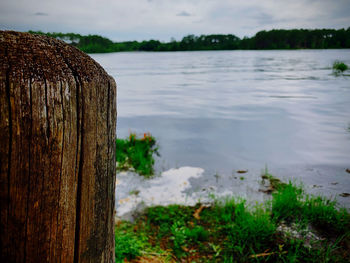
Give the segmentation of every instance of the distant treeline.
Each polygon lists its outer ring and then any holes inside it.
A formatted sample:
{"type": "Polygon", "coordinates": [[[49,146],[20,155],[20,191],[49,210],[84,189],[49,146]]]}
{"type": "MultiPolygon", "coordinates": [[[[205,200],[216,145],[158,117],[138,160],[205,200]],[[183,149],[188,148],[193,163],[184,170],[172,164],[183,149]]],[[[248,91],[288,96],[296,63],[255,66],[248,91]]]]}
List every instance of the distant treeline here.
{"type": "Polygon", "coordinates": [[[347,29],[316,29],[312,30],[304,29],[280,30],[261,31],[252,37],[245,37],[241,39],[236,36],[231,34],[225,35],[220,34],[196,36],[192,35],[185,36],[181,41],[172,41],[164,43],[157,40],[151,40],[139,42],[135,41],[117,42],[113,42],[107,38],[96,35],[83,36],[79,34],[69,33],[44,33],[40,31],[28,31],[31,33],[47,35],[64,41],[74,46],[87,53],[101,53],[127,51],[182,51],[205,50],[232,50],[239,49],[246,50],[275,49],[318,49],[341,48],[350,48],[350,27],[347,29]]]}

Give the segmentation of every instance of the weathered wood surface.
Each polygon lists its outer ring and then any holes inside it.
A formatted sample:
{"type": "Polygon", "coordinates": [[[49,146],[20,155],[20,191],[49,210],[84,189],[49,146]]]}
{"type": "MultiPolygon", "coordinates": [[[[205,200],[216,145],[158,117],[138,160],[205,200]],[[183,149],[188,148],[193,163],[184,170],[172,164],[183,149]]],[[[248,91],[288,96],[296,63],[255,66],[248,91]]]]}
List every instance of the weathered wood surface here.
{"type": "Polygon", "coordinates": [[[0,31],[0,209],[0,262],[114,262],[114,233],[115,151],[116,99],[116,86],[114,80],[104,71],[102,67],[85,54],[61,41],[42,36],[35,36],[25,33],[0,31]]]}

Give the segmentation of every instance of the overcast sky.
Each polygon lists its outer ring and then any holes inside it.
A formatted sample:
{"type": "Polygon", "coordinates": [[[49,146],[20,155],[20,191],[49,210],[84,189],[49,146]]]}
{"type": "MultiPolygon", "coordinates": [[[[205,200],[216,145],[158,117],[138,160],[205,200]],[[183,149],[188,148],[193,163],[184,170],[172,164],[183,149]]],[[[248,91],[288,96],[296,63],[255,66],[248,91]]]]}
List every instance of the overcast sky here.
{"type": "Polygon", "coordinates": [[[189,34],[233,34],[239,37],[250,36],[261,30],[301,28],[350,28],[350,0],[230,0],[80,0],[0,0],[0,29],[21,31],[36,30],[47,32],[71,32],[83,34],[98,34],[109,38],[114,41],[157,39],[163,41],[168,41],[173,37],[178,40],[189,34]]]}

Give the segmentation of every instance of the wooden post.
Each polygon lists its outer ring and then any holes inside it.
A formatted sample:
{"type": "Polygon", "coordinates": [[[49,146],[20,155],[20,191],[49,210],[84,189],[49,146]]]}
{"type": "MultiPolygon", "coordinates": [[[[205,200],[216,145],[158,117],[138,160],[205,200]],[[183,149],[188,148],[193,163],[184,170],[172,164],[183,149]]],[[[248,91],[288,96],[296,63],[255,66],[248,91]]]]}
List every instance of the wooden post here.
{"type": "Polygon", "coordinates": [[[116,85],[113,78],[109,77],[102,67],[87,55],[75,48],[61,41],[47,37],[9,31],[0,31],[0,214],[0,262],[114,262],[115,148],[116,112],[116,85]]]}

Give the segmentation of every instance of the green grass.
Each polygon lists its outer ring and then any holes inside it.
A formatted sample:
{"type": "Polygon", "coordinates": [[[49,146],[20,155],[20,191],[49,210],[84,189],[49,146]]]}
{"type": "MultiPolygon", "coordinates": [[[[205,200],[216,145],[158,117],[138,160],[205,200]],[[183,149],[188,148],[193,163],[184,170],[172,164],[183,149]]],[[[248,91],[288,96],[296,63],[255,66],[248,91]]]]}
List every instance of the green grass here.
{"type": "Polygon", "coordinates": [[[244,201],[235,202],[233,199],[224,204],[220,207],[227,212],[225,213],[217,213],[212,215],[219,218],[219,224],[222,224],[220,236],[226,236],[226,240],[223,244],[223,254],[228,257],[235,255],[239,256],[242,260],[244,258],[248,259],[250,255],[254,254],[254,251],[264,251],[266,247],[272,247],[273,235],[276,229],[276,225],[270,220],[269,216],[263,208],[257,208],[253,211],[249,211],[246,206],[244,201]],[[234,208],[234,210],[229,213],[226,213],[234,208]],[[232,220],[227,220],[230,216],[232,220]]]}
{"type": "Polygon", "coordinates": [[[348,65],[343,62],[339,61],[335,61],[333,64],[333,70],[334,72],[340,74],[338,73],[342,73],[347,70],[348,70],[348,65]]]}
{"type": "Polygon", "coordinates": [[[337,209],[336,205],[336,201],[328,200],[322,197],[307,196],[306,200],[303,205],[303,214],[302,216],[308,220],[316,227],[321,231],[325,232],[332,231],[335,235],[339,235],[349,230],[349,215],[345,209],[337,209]]]}
{"type": "Polygon", "coordinates": [[[116,262],[123,262],[125,258],[129,260],[136,258],[136,257],[141,255],[141,251],[143,247],[143,244],[139,235],[137,235],[131,230],[132,226],[126,222],[116,227],[115,236],[115,254],[116,262]]]}
{"type": "Polygon", "coordinates": [[[339,235],[350,230],[350,218],[346,209],[338,209],[335,200],[329,200],[323,197],[317,196],[306,195],[301,187],[297,187],[291,183],[288,183],[283,190],[273,194],[272,205],[272,215],[276,220],[299,221],[311,224],[321,232],[325,234],[330,231],[335,235],[339,235]]]}
{"type": "Polygon", "coordinates": [[[292,221],[300,217],[302,210],[302,206],[303,190],[297,187],[290,183],[281,190],[273,194],[272,205],[272,213],[273,217],[277,220],[287,220],[292,221]]]}
{"type": "Polygon", "coordinates": [[[137,136],[135,133],[130,133],[129,138],[125,139],[116,139],[116,152],[117,170],[128,170],[133,169],[141,175],[148,177],[152,176],[154,174],[154,170],[153,166],[155,161],[153,156],[154,154],[159,155],[157,146],[156,141],[154,137],[148,133],[145,133],[143,137],[139,138],[137,136]]]}
{"type": "Polygon", "coordinates": [[[141,257],[147,257],[151,255],[155,255],[159,258],[161,258],[165,260],[169,257],[169,253],[168,253],[155,244],[152,244],[149,234],[150,229],[149,229],[147,224],[143,223],[133,224],[126,221],[122,221],[117,224],[115,230],[115,255],[116,263],[134,260],[141,257]]]}
{"type": "Polygon", "coordinates": [[[211,206],[205,207],[200,204],[193,206],[170,205],[165,207],[159,206],[147,208],[143,214],[132,224],[124,222],[117,226],[116,235],[126,235],[127,238],[116,238],[116,246],[119,250],[118,259],[124,258],[129,259],[133,258],[136,263],[142,257],[156,253],[158,262],[208,262],[346,262],[350,261],[350,253],[347,248],[350,244],[350,220],[349,213],[344,209],[337,209],[335,202],[324,198],[307,195],[301,187],[288,183],[276,190],[270,202],[253,207],[249,207],[244,200],[230,198],[223,200],[215,200],[211,206]],[[277,227],[282,224],[288,225],[296,224],[301,230],[310,225],[323,239],[309,247],[305,245],[306,240],[282,234],[277,227]]]}

